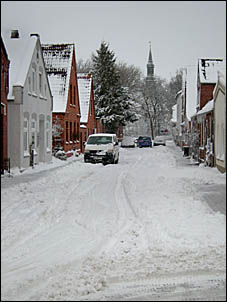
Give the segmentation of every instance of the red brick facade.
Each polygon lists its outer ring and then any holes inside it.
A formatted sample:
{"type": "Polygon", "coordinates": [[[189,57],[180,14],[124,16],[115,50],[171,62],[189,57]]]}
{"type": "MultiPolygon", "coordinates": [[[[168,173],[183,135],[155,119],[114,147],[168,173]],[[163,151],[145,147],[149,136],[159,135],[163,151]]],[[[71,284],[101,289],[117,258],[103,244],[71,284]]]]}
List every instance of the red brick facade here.
{"type": "Polygon", "coordinates": [[[57,145],[62,146],[65,152],[69,151],[73,149],[80,149],[80,141],[79,143],[80,135],[80,109],[78,92],[78,88],[76,67],[75,54],[75,50],[73,50],[73,55],[68,93],[68,97],[66,109],[66,113],[59,113],[53,112],[52,116],[53,120],[53,126],[56,122],[56,118],[58,124],[60,124],[63,130],[62,134],[60,138],[53,138],[53,149],[57,145]]]}
{"type": "Polygon", "coordinates": [[[9,66],[10,62],[8,58],[7,54],[2,38],[1,39],[1,125],[0,130],[1,150],[1,173],[4,173],[4,162],[8,157],[8,144],[7,125],[7,102],[8,88],[9,70],[9,66]]]}
{"type": "Polygon", "coordinates": [[[199,109],[197,110],[201,110],[208,102],[209,101],[213,99],[213,91],[215,87],[216,84],[201,84],[200,89],[200,100],[199,109]]]}
{"type": "MultiPolygon", "coordinates": [[[[199,124],[200,136],[200,149],[199,156],[201,161],[205,161],[206,155],[206,149],[207,141],[210,137],[212,140],[213,130],[213,125],[212,127],[213,121],[213,117],[212,113],[207,113],[203,118],[202,123],[201,120],[199,124]]],[[[199,107],[198,111],[202,109],[207,103],[213,99],[213,91],[215,87],[216,84],[208,83],[204,84],[203,82],[201,85],[200,83],[200,100],[199,107]]]]}

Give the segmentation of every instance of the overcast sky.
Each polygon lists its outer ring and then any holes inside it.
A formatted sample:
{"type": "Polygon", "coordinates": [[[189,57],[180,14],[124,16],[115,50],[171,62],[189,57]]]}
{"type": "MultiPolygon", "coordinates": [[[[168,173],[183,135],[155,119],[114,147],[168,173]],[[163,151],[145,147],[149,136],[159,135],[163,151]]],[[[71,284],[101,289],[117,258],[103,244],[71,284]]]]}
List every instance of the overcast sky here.
{"type": "Polygon", "coordinates": [[[192,65],[196,65],[198,58],[204,57],[221,58],[226,58],[226,1],[1,1],[1,31],[12,29],[18,29],[24,33],[40,33],[41,43],[75,43],[77,60],[81,59],[85,61],[90,58],[92,53],[96,52],[103,40],[109,43],[109,49],[114,51],[117,60],[140,68],[146,77],[146,65],[148,60],[149,44],[150,40],[153,60],[156,75],[168,80],[176,74],[176,70],[192,65]]]}

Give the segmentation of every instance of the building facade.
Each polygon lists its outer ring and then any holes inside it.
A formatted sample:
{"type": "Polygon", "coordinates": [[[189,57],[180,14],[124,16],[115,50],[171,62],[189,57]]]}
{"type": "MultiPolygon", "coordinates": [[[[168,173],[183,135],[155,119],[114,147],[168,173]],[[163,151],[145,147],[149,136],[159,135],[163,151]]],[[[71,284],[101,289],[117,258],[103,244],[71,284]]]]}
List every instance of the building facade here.
{"type": "Polygon", "coordinates": [[[7,126],[8,121],[7,114],[8,116],[7,99],[8,94],[9,76],[9,66],[10,62],[8,58],[8,56],[2,37],[1,38],[1,125],[0,130],[1,152],[1,157],[0,161],[1,167],[1,174],[4,174],[4,170],[8,167],[6,167],[6,162],[8,158],[8,124],[7,126]]]}
{"type": "Polygon", "coordinates": [[[226,78],[224,74],[220,73],[218,73],[218,79],[217,84],[214,91],[214,121],[215,141],[214,158],[215,164],[219,170],[219,171],[223,173],[226,172],[226,78]]]}
{"type": "Polygon", "coordinates": [[[52,158],[52,96],[45,68],[41,47],[40,38],[38,34],[32,34],[28,36],[18,31],[5,32],[4,38],[10,61],[10,75],[8,101],[8,152],[11,167],[17,167],[21,170],[30,166],[33,166],[42,162],[50,162],[52,158]]]}
{"type": "Polygon", "coordinates": [[[207,103],[213,100],[213,92],[216,85],[217,79],[217,71],[222,67],[223,63],[223,59],[217,59],[203,58],[198,60],[198,70],[197,93],[197,99],[196,110],[199,114],[199,118],[197,118],[198,125],[200,133],[199,162],[206,162],[206,157],[208,150],[210,154],[214,153],[213,147],[214,145],[214,139],[213,118],[213,114],[209,113],[207,118],[205,114],[201,114],[201,110],[205,107],[207,103]]]}
{"type": "Polygon", "coordinates": [[[53,135],[53,148],[62,148],[65,152],[77,149],[80,149],[80,109],[78,88],[75,53],[75,46],[72,42],[71,44],[42,44],[42,50],[45,63],[45,66],[53,96],[53,127],[58,127],[62,129],[61,133],[57,136],[53,135]]]}

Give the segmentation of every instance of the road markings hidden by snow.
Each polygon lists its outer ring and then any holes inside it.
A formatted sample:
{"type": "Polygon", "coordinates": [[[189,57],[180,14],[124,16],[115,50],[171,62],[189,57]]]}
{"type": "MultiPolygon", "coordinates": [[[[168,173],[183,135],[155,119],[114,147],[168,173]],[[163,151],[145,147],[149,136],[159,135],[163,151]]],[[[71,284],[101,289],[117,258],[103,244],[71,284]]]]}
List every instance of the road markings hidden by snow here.
{"type": "Polygon", "coordinates": [[[33,181],[12,186],[2,190],[2,300],[68,300],[101,300],[128,299],[148,293],[154,297],[167,291],[174,294],[186,282],[190,289],[198,285],[208,292],[211,286],[208,280],[220,280],[212,283],[222,290],[225,278],[225,250],[226,246],[225,215],[215,213],[202,201],[196,198],[194,188],[195,184],[208,182],[225,183],[225,179],[216,170],[204,167],[190,166],[182,168],[176,165],[177,149],[167,145],[149,149],[121,150],[119,165],[86,164],[80,160],[47,172],[33,181]],[[175,286],[171,280],[175,280],[175,286]]]}

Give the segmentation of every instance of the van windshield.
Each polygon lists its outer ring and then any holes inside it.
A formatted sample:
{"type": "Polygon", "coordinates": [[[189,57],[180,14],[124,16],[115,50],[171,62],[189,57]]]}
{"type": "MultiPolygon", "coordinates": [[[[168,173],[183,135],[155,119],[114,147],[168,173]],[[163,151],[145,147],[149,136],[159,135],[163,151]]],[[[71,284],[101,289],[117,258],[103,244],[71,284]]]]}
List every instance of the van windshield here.
{"type": "Polygon", "coordinates": [[[107,144],[112,143],[112,137],[110,136],[93,136],[89,137],[89,138],[87,142],[87,144],[107,144]]]}

